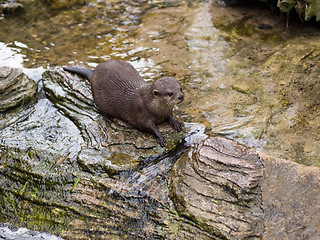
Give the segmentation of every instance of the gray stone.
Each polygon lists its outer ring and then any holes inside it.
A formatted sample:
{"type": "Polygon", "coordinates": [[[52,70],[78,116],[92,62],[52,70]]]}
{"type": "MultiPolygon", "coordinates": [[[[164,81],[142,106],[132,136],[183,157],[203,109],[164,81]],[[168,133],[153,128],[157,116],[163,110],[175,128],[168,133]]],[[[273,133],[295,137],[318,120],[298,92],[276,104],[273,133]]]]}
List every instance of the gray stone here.
{"type": "MultiPolygon", "coordinates": [[[[31,211],[31,215],[42,211],[43,215],[35,216],[26,227],[33,227],[36,221],[49,222],[56,228],[69,229],[60,235],[66,239],[99,238],[102,234],[107,239],[116,236],[133,239],[147,238],[188,239],[320,239],[318,213],[320,209],[320,173],[319,169],[271,157],[252,148],[248,148],[232,140],[220,137],[212,137],[205,140],[196,147],[189,150],[182,145],[176,145],[175,151],[164,152],[164,148],[159,150],[152,136],[140,132],[131,128],[121,121],[111,121],[102,117],[94,106],[89,83],[82,79],[64,72],[59,68],[45,72],[43,76],[43,84],[46,97],[20,111],[7,113],[0,121],[0,193],[0,201],[5,203],[2,214],[6,217],[13,216],[23,217],[24,211],[31,211]],[[20,197],[23,197],[25,204],[20,204],[20,197]],[[13,198],[17,204],[10,205],[13,198]],[[88,236],[88,227],[93,231],[88,236]]],[[[14,87],[22,72],[18,70],[4,67],[0,73],[0,96],[13,92],[14,87]]]]}
{"type": "Polygon", "coordinates": [[[173,168],[173,174],[171,178],[171,191],[170,195],[180,216],[190,219],[200,228],[210,233],[218,239],[312,239],[316,240],[320,239],[320,220],[318,214],[320,210],[320,168],[306,166],[282,159],[278,159],[250,148],[245,147],[231,140],[219,137],[206,139],[196,151],[191,150],[188,155],[179,159],[173,168]]]}
{"type": "Polygon", "coordinates": [[[264,177],[262,183],[262,195],[264,214],[264,221],[265,229],[263,239],[301,239],[316,240],[320,239],[320,220],[319,216],[320,208],[320,169],[316,167],[310,167],[302,165],[289,161],[281,159],[277,159],[266,155],[261,154],[261,158],[264,166],[264,177]]]}
{"type": "Polygon", "coordinates": [[[8,2],[10,3],[6,3],[2,5],[2,10],[3,14],[8,15],[16,15],[21,14],[24,10],[24,5],[20,4],[21,3],[8,2]]]}
{"type": "Polygon", "coordinates": [[[260,184],[263,174],[262,164],[256,151],[252,149],[248,149],[241,145],[235,142],[221,137],[209,138],[200,146],[196,152],[190,151],[189,155],[187,159],[180,159],[174,167],[174,178],[172,178],[172,191],[171,195],[179,214],[193,220],[199,228],[204,229],[220,239],[237,239],[260,238],[263,232],[263,212],[261,206],[261,189],[260,184]]]}
{"type": "Polygon", "coordinates": [[[6,67],[0,67],[0,112],[5,112],[12,109],[28,103],[34,99],[37,92],[37,84],[33,80],[29,78],[23,73],[21,69],[6,67]]]}

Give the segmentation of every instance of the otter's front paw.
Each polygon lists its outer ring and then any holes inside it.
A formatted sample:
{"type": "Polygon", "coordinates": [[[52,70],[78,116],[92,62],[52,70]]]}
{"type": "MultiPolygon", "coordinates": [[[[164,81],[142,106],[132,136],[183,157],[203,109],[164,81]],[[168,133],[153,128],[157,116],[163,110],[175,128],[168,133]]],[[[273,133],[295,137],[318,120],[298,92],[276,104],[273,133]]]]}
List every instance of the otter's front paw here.
{"type": "Polygon", "coordinates": [[[172,128],[180,132],[182,130],[181,125],[181,123],[177,120],[173,118],[169,118],[169,122],[172,128]]]}
{"type": "Polygon", "coordinates": [[[157,138],[158,145],[159,143],[161,147],[166,147],[166,142],[164,138],[162,136],[161,138],[157,138]]]}

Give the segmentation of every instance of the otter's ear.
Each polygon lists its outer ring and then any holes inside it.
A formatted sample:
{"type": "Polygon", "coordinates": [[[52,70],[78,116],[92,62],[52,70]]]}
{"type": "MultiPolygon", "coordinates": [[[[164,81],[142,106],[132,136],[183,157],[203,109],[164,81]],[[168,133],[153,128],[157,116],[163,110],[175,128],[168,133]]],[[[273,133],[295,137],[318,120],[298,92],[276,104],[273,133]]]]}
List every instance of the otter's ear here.
{"type": "Polygon", "coordinates": [[[154,96],[158,96],[159,94],[158,90],[153,90],[153,94],[154,96]]]}

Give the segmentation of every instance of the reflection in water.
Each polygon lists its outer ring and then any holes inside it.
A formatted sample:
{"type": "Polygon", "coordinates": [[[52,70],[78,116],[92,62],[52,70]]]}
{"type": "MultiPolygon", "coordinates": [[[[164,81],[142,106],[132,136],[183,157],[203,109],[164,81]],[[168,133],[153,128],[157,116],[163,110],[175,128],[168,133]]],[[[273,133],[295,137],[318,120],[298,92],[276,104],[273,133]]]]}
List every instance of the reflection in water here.
{"type": "Polygon", "coordinates": [[[30,78],[38,82],[41,78],[41,74],[46,70],[42,67],[39,67],[31,69],[25,68],[23,67],[23,63],[27,60],[27,56],[21,53],[22,51],[21,47],[22,48],[28,49],[27,45],[17,41],[14,42],[15,47],[7,47],[9,46],[1,42],[0,43],[0,67],[3,66],[7,66],[15,68],[21,68],[26,75],[30,78]]]}
{"type": "MultiPolygon", "coordinates": [[[[1,42],[0,43],[0,66],[8,66],[18,68],[23,68],[23,63],[24,59],[26,56],[22,54],[21,53],[22,50],[20,48],[10,47],[9,47],[5,44],[1,42]]],[[[15,44],[17,46],[22,45],[26,46],[25,44],[21,43],[20,43],[16,41],[15,44]]]]}
{"type": "Polygon", "coordinates": [[[236,118],[236,121],[231,122],[224,124],[215,126],[214,131],[218,133],[224,134],[225,135],[229,135],[233,133],[236,130],[240,128],[250,122],[253,117],[254,116],[246,116],[248,117],[236,118]]]}
{"type": "Polygon", "coordinates": [[[231,88],[232,79],[230,78],[232,73],[228,67],[229,60],[227,54],[231,49],[228,43],[221,37],[221,33],[216,29],[212,22],[211,16],[209,12],[210,5],[208,4],[198,9],[197,8],[192,24],[189,28],[186,33],[188,37],[187,44],[192,57],[192,61],[191,65],[194,70],[193,88],[196,89],[192,96],[201,96],[197,99],[198,103],[194,104],[189,108],[198,108],[202,116],[210,123],[210,127],[206,130],[211,132],[235,137],[240,134],[243,136],[240,129],[252,121],[253,115],[246,115],[242,117],[234,116],[234,103],[238,102],[237,95],[231,88]]]}
{"type": "Polygon", "coordinates": [[[187,31],[186,34],[188,37],[187,42],[189,50],[192,55],[192,67],[198,75],[199,79],[195,79],[201,81],[201,86],[206,88],[210,87],[224,84],[223,80],[224,74],[228,71],[227,66],[228,60],[225,53],[230,49],[228,44],[221,36],[219,31],[215,27],[212,22],[210,12],[209,14],[208,10],[211,6],[208,4],[198,9],[197,8],[192,24],[187,31]]]}
{"type": "Polygon", "coordinates": [[[25,228],[17,228],[13,227],[8,224],[0,224],[0,238],[3,239],[14,240],[12,239],[27,240],[39,240],[43,239],[48,240],[63,240],[63,239],[57,236],[50,234],[31,231],[25,228]]]}

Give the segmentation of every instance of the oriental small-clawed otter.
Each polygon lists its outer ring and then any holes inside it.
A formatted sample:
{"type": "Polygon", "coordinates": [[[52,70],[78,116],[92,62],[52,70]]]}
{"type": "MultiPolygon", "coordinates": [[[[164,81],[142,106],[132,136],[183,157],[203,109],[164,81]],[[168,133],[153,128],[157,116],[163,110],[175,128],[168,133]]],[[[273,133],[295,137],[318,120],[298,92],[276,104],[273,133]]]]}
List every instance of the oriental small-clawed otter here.
{"type": "Polygon", "coordinates": [[[163,77],[152,83],[147,83],[142,79],[137,71],[130,63],[123,61],[112,60],[99,64],[94,70],[90,70],[83,68],[73,68],[63,67],[64,70],[74,73],[86,78],[90,81],[92,89],[94,101],[100,112],[107,117],[112,117],[121,119],[137,129],[153,134],[156,138],[158,143],[163,147],[166,146],[166,142],[159,130],[157,125],[162,123],[168,121],[174,130],[181,131],[181,124],[172,116],[172,110],[175,105],[181,103],[184,99],[184,94],[181,86],[175,78],[167,77],[163,77]]]}

